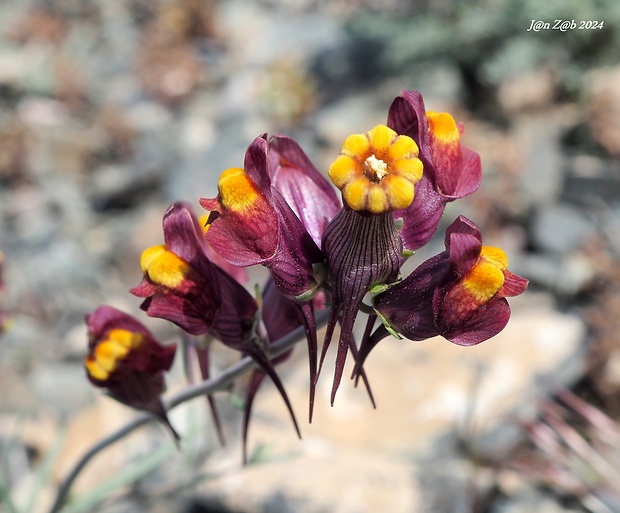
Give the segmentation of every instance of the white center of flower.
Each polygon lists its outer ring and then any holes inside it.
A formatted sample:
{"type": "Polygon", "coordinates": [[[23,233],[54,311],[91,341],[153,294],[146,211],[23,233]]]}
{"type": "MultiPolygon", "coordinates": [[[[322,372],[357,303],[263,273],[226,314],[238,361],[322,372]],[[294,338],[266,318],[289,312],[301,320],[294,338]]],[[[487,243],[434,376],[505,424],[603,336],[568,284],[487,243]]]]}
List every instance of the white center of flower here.
{"type": "Polygon", "coordinates": [[[382,160],[376,158],[374,154],[366,159],[364,163],[364,174],[368,176],[371,180],[376,181],[381,181],[388,173],[388,164],[382,160]]]}

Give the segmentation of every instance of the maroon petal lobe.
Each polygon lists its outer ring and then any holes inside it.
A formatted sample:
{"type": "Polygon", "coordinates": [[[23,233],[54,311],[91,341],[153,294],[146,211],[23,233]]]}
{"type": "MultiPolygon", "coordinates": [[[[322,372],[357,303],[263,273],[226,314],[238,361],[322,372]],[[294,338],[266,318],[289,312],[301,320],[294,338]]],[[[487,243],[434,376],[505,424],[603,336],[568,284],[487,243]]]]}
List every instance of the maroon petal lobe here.
{"type": "MultiPolygon", "coordinates": [[[[242,215],[235,212],[223,210],[217,218],[211,224],[205,235],[207,242],[213,249],[230,263],[237,266],[248,266],[262,264],[272,258],[278,250],[279,230],[277,215],[264,198],[260,198],[253,206],[251,212],[246,215],[242,215]]],[[[222,208],[217,201],[201,198],[200,203],[204,208],[213,212],[222,208]]]]}
{"type": "Polygon", "coordinates": [[[90,347],[105,338],[111,329],[123,329],[128,331],[142,334],[151,339],[155,339],[149,330],[131,316],[112,307],[104,305],[99,307],[96,311],[86,314],[85,319],[90,337],[90,347]]]}
{"type": "Polygon", "coordinates": [[[458,277],[464,276],[473,266],[477,261],[479,257],[482,245],[476,238],[470,235],[459,233],[453,233],[450,238],[449,252],[450,254],[450,261],[454,275],[458,277]]]}
{"type": "Polygon", "coordinates": [[[439,158],[434,159],[436,183],[437,188],[445,197],[447,201],[452,201],[466,196],[476,191],[479,187],[481,183],[482,173],[481,159],[479,154],[461,145],[460,150],[461,154],[456,162],[445,163],[439,158]]]}
{"type": "Polygon", "coordinates": [[[221,302],[211,325],[211,332],[222,342],[229,345],[234,345],[247,338],[248,334],[252,332],[258,309],[256,301],[247,290],[223,270],[216,268],[217,283],[219,287],[221,302]]]}
{"type": "MultiPolygon", "coordinates": [[[[156,286],[155,286],[146,279],[142,279],[142,280],[137,286],[130,289],[129,292],[137,297],[143,298],[147,298],[155,294],[158,290],[156,286]]],[[[142,308],[145,310],[147,308],[142,308]]]]}
{"type": "Polygon", "coordinates": [[[450,254],[450,260],[453,274],[457,277],[462,277],[472,268],[479,258],[482,246],[482,239],[480,231],[474,223],[464,216],[460,216],[446,229],[445,240],[445,245],[450,254]]]}
{"type": "Polygon", "coordinates": [[[164,215],[163,220],[163,229],[166,248],[186,262],[199,267],[201,273],[209,275],[211,271],[210,266],[200,266],[197,260],[204,260],[204,243],[201,236],[202,231],[195,216],[192,212],[190,206],[181,202],[176,202],[170,206],[164,215]]]}
{"type": "Polygon", "coordinates": [[[125,379],[108,387],[109,394],[116,400],[131,407],[150,412],[164,424],[170,431],[177,443],[180,441],[180,437],[171,424],[167,416],[166,411],[160,398],[165,389],[163,373],[156,375],[149,375],[142,373],[133,373],[125,379]]]}
{"type": "Polygon", "coordinates": [[[170,293],[157,293],[143,303],[142,307],[149,316],[159,318],[165,319],[175,324],[192,335],[201,335],[207,333],[211,327],[212,316],[205,313],[205,309],[200,308],[197,302],[188,301],[187,298],[170,293]]]}
{"type": "Polygon", "coordinates": [[[435,232],[443,214],[446,202],[444,198],[439,194],[435,190],[427,176],[423,175],[421,179],[416,186],[415,191],[414,199],[410,206],[405,209],[394,212],[394,218],[403,220],[403,226],[400,233],[403,243],[404,249],[411,251],[415,251],[425,245],[433,236],[435,232]]]}
{"type": "Polygon", "coordinates": [[[268,144],[266,138],[266,133],[254,139],[245,152],[244,169],[249,177],[256,185],[259,190],[268,195],[271,188],[271,181],[267,167],[267,162],[268,144]]]}
{"type": "Polygon", "coordinates": [[[441,315],[438,316],[438,322],[441,335],[452,343],[463,346],[470,346],[478,344],[494,336],[504,329],[510,318],[510,308],[506,299],[496,297],[475,311],[469,319],[455,326],[441,326],[441,315]]]}
{"type": "Polygon", "coordinates": [[[317,245],[320,244],[322,234],[329,221],[336,215],[340,208],[340,202],[333,188],[323,175],[319,172],[298,144],[291,138],[284,136],[273,136],[269,141],[269,171],[272,183],[298,217],[317,245]]]}
{"type": "Polygon", "coordinates": [[[420,152],[419,157],[424,166],[424,174],[434,183],[435,174],[431,158],[429,146],[429,138],[428,127],[423,99],[421,93],[417,91],[405,91],[403,90],[400,97],[395,98],[388,112],[387,126],[393,129],[399,134],[406,135],[412,138],[417,144],[420,152]]]}
{"type": "Polygon", "coordinates": [[[291,299],[301,296],[318,287],[315,275],[315,265],[323,262],[323,255],[302,224],[279,193],[275,190],[272,196],[273,204],[277,211],[281,228],[279,250],[270,261],[265,263],[270,270],[276,285],[281,292],[291,299]]]}
{"type": "Polygon", "coordinates": [[[463,215],[459,215],[446,230],[445,235],[445,244],[447,249],[450,249],[450,236],[454,233],[460,233],[470,235],[482,242],[482,234],[476,224],[463,215]]]}
{"type": "Polygon", "coordinates": [[[507,270],[504,270],[504,283],[497,295],[499,297],[511,297],[519,295],[524,292],[527,288],[529,281],[507,270]]]}

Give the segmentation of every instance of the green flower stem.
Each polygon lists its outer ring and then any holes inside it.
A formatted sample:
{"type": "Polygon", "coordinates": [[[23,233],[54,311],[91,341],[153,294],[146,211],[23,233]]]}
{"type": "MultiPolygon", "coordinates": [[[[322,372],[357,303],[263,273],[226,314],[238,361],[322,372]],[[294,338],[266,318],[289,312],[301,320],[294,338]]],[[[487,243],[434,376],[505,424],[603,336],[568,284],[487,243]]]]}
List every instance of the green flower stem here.
{"type": "MultiPolygon", "coordinates": [[[[141,426],[151,421],[156,420],[154,416],[147,413],[140,413],[125,425],[112,434],[92,446],[77,463],[59,488],[55,501],[51,508],[49,513],[59,513],[65,503],[72,484],[89,461],[102,450],[120,440],[141,426]]],[[[236,378],[257,367],[254,361],[249,357],[244,357],[239,361],[225,369],[217,376],[197,384],[188,386],[166,401],[166,409],[170,410],[183,403],[192,399],[216,392],[227,388],[236,378]]],[[[269,356],[271,360],[289,349],[306,336],[304,330],[301,326],[270,346],[269,356]]],[[[326,309],[318,313],[316,318],[317,328],[326,324],[330,311],[326,309]]]]}

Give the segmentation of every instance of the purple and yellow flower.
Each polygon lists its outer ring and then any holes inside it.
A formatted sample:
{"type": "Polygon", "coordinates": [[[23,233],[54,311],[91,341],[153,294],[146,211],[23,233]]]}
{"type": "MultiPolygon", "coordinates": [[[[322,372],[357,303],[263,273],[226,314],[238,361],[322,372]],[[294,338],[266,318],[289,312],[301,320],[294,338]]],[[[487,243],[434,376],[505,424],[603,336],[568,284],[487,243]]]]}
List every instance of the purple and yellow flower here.
{"type": "MultiPolygon", "coordinates": [[[[256,331],[258,311],[258,304],[245,288],[221,268],[212,263],[207,256],[206,242],[203,237],[204,233],[191,209],[183,203],[174,203],[164,215],[163,226],[165,244],[149,248],[142,253],[141,266],[144,276],[142,282],[130,291],[136,296],[146,298],[142,306],[148,315],[169,320],[193,335],[209,334],[231,348],[253,358],[274,382],[286,404],[298,433],[297,423],[290,403],[282,384],[269,359],[261,348],[256,331]]],[[[209,355],[199,354],[199,358],[203,359],[209,355]]]]}
{"type": "Polygon", "coordinates": [[[86,315],[89,340],[89,350],[84,362],[88,378],[94,386],[107,389],[111,397],[129,406],[151,412],[168,426],[177,440],[180,438],[169,423],[161,398],[165,389],[164,372],[169,370],[173,362],[176,349],[175,345],[163,345],[138,321],[129,315],[108,306],[102,306],[92,313],[86,315]]]}
{"type": "Polygon", "coordinates": [[[423,168],[416,142],[406,135],[400,135],[386,126],[381,125],[364,134],[354,134],[345,140],[339,156],[329,169],[329,176],[342,193],[345,206],[327,227],[323,235],[322,246],[329,266],[332,297],[332,313],[328,323],[321,361],[324,357],[337,322],[341,323],[341,328],[332,393],[332,404],[341,379],[348,351],[356,351],[352,337],[353,326],[364,296],[374,287],[392,283],[398,278],[402,257],[403,246],[393,212],[408,207],[414,199],[416,183],[422,178],[423,168]]]}
{"type": "Polygon", "coordinates": [[[329,168],[329,176],[336,187],[342,191],[344,201],[352,210],[369,212],[373,214],[380,214],[406,208],[413,202],[415,186],[422,176],[423,170],[422,162],[418,158],[418,147],[413,139],[405,135],[399,135],[388,126],[380,125],[365,134],[353,134],[346,139],[336,160],[329,168]]]}
{"type": "Polygon", "coordinates": [[[172,205],[163,216],[163,227],[165,244],[146,249],[142,254],[140,263],[144,276],[140,284],[131,289],[131,293],[145,299],[142,306],[149,316],[164,318],[174,323],[192,335],[201,335],[210,333],[226,344],[236,344],[240,340],[245,340],[253,327],[258,309],[256,302],[241,284],[209,260],[202,230],[195,215],[186,204],[180,202],[172,205]]]}
{"type": "MultiPolygon", "coordinates": [[[[279,291],[297,304],[303,315],[308,344],[311,388],[310,395],[310,419],[312,414],[317,363],[317,341],[312,300],[325,278],[323,255],[302,222],[271,182],[269,147],[265,136],[260,136],[251,143],[245,155],[244,168],[231,168],[224,171],[218,182],[218,197],[211,199],[201,199],[200,204],[207,210],[211,211],[206,239],[210,246],[230,263],[237,266],[262,265],[268,269],[279,291]]],[[[304,172],[309,169],[306,164],[296,166],[296,172],[304,172]]],[[[300,156],[298,152],[295,158],[299,161],[300,156]]]]}
{"type": "Polygon", "coordinates": [[[211,199],[202,198],[199,203],[207,210],[211,211],[206,239],[213,249],[233,265],[246,266],[259,264],[268,268],[279,290],[287,297],[304,301],[312,297],[322,281],[320,270],[323,260],[322,254],[305,227],[279,192],[272,186],[269,174],[268,144],[264,137],[258,137],[252,143],[246,153],[244,168],[231,168],[224,171],[218,182],[218,197],[211,199]]]}
{"type": "Polygon", "coordinates": [[[417,250],[429,241],[435,232],[447,203],[466,196],[477,190],[481,181],[481,164],[479,155],[460,143],[463,127],[448,113],[426,112],[421,93],[414,91],[402,91],[401,95],[394,100],[389,111],[387,124],[399,134],[407,135],[417,142],[419,149],[419,157],[424,167],[424,173],[416,187],[415,198],[410,205],[395,213],[396,217],[403,220],[401,235],[405,249],[410,252],[417,250]]]}
{"type": "Polygon", "coordinates": [[[528,284],[527,280],[508,271],[508,260],[504,251],[495,247],[482,245],[481,233],[475,224],[463,216],[459,216],[446,231],[445,242],[446,250],[423,263],[406,278],[375,297],[373,301],[374,308],[384,322],[385,327],[381,327],[360,349],[362,361],[374,346],[391,331],[413,340],[422,340],[439,335],[456,344],[464,346],[475,345],[492,337],[501,331],[509,321],[510,309],[506,297],[516,296],[524,292],[528,284]]]}

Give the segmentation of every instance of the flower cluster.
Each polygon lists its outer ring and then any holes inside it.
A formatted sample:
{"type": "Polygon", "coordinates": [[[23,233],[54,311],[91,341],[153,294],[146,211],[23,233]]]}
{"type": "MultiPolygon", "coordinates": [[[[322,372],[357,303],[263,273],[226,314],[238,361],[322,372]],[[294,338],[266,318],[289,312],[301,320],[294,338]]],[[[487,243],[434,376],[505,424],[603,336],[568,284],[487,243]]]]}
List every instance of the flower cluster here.
{"type": "MultiPolygon", "coordinates": [[[[332,405],[350,352],[355,360],[354,375],[366,379],[362,365],[375,345],[389,335],[418,341],[437,336],[466,347],[491,338],[505,327],[511,314],[506,298],[524,292],[528,281],[509,272],[506,254],[500,249],[483,245],[480,231],[472,221],[460,215],[445,233],[445,251],[427,260],[406,277],[400,276],[403,263],[434,236],[447,203],[471,194],[481,185],[480,156],[460,143],[463,129],[448,113],[426,112],[420,92],[403,91],[390,106],[386,124],[348,137],[327,173],[343,199],[291,137],[259,135],[247,148],[243,167],[226,169],[219,178],[217,197],[198,200],[207,213],[205,224],[199,222],[190,205],[175,202],[163,218],[164,244],[145,250],[141,257],[142,281],[130,291],[144,300],[141,307],[148,315],[169,320],[193,336],[215,339],[258,363],[249,383],[244,420],[244,445],[254,396],[265,375],[275,383],[299,432],[293,410],[274,366],[286,360],[290,351],[271,359],[270,345],[301,326],[307,338],[310,379],[309,417],[311,421],[317,380],[336,327],[340,326],[331,398],[332,405]],[[247,291],[238,268],[262,265],[269,271],[270,279],[256,298],[247,291]],[[318,352],[316,312],[328,308],[329,318],[320,356],[318,352]],[[366,331],[358,346],[352,332],[360,311],[368,315],[366,331]]],[[[91,382],[108,388],[112,396],[128,404],[147,409],[165,419],[160,397],[163,385],[162,372],[170,367],[175,347],[162,347],[140,324],[107,307],[87,317],[92,338],[86,366],[91,382]]],[[[201,360],[207,362],[209,342],[196,345],[201,360]]]]}

